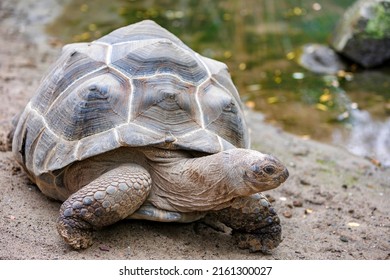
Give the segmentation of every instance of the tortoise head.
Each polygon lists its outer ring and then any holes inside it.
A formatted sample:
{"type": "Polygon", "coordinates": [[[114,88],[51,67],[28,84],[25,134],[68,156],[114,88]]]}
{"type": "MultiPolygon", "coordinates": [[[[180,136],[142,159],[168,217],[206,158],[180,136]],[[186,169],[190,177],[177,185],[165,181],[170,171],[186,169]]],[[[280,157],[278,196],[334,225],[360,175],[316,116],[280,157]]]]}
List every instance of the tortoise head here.
{"type": "Polygon", "coordinates": [[[234,174],[233,181],[241,180],[239,184],[237,181],[237,188],[236,192],[240,195],[247,195],[272,189],[277,187],[287,180],[289,173],[287,169],[278,159],[273,156],[252,150],[241,149],[237,149],[239,154],[236,155],[236,159],[233,165],[234,167],[232,174],[234,174]]]}

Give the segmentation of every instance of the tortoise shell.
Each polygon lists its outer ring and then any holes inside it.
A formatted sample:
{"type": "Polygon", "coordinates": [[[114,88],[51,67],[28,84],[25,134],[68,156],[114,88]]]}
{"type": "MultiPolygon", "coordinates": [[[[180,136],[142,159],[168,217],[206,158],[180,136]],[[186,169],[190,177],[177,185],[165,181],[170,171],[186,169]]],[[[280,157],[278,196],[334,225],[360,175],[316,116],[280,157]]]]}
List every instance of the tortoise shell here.
{"type": "Polygon", "coordinates": [[[72,44],[65,46],[59,58],[42,81],[35,95],[28,104],[19,119],[13,139],[13,151],[19,161],[33,180],[39,176],[58,173],[69,164],[122,147],[154,146],[166,149],[181,149],[212,153],[236,147],[247,148],[249,144],[248,133],[238,92],[233,84],[225,64],[202,56],[192,50],[175,36],[152,21],[147,20],[117,30],[93,42],[72,44]]]}

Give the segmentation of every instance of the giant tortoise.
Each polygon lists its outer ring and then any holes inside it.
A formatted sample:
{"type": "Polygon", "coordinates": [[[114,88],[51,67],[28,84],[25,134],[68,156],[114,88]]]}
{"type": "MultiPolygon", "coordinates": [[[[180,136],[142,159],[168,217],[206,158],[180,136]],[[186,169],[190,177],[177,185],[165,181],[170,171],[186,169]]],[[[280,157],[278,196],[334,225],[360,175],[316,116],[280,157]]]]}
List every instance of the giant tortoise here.
{"type": "Polygon", "coordinates": [[[288,172],[284,165],[273,156],[249,149],[249,136],[239,95],[230,77],[225,64],[202,56],[192,50],[175,36],[152,21],[147,20],[118,29],[92,43],[77,43],[64,46],[61,55],[44,78],[39,88],[20,116],[13,137],[13,153],[30,178],[46,196],[63,201],[57,224],[58,231],[65,241],[75,249],[86,248],[92,244],[94,230],[127,218],[169,222],[191,222],[201,219],[217,225],[223,224],[230,228],[240,248],[266,252],[278,245],[281,240],[280,220],[265,196],[261,192],[277,187],[287,179],[288,172]]]}

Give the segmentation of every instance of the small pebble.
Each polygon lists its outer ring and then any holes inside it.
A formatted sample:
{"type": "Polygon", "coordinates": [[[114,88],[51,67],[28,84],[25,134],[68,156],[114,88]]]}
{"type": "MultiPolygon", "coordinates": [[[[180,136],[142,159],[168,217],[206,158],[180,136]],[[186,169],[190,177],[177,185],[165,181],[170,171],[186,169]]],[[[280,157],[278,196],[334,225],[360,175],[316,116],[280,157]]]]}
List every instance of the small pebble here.
{"type": "Polygon", "coordinates": [[[271,203],[275,202],[275,198],[272,196],[268,194],[266,194],[266,197],[270,203],[271,203]]]}
{"type": "Polygon", "coordinates": [[[292,213],[291,212],[287,210],[288,211],[284,211],[283,214],[283,216],[286,218],[291,218],[292,217],[292,213]]]}
{"type": "Polygon", "coordinates": [[[303,205],[303,203],[302,202],[298,200],[294,200],[293,202],[293,206],[296,207],[302,207],[303,205]]]}
{"type": "Polygon", "coordinates": [[[109,252],[110,250],[110,248],[108,246],[104,245],[100,245],[99,248],[101,251],[109,252]]]}
{"type": "Polygon", "coordinates": [[[310,214],[314,211],[313,210],[308,208],[306,209],[305,210],[305,214],[310,214]]]}
{"type": "Polygon", "coordinates": [[[348,242],[349,241],[347,237],[342,235],[341,237],[340,235],[340,240],[343,242],[348,242]]]}
{"type": "Polygon", "coordinates": [[[308,186],[309,185],[311,184],[307,181],[303,179],[301,179],[300,182],[300,184],[308,186]]]}
{"type": "Polygon", "coordinates": [[[12,175],[14,175],[18,174],[21,170],[21,168],[19,167],[12,167],[12,175]]]}
{"type": "Polygon", "coordinates": [[[347,225],[350,227],[358,227],[361,225],[359,223],[353,222],[349,222],[347,225]]]}

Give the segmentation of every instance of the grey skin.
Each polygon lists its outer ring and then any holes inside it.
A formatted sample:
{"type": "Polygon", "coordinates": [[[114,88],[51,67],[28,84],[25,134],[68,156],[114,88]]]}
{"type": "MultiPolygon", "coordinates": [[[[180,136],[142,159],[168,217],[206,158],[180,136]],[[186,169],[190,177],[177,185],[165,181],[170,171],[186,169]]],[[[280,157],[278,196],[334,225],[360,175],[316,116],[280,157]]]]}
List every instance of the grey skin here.
{"type": "Polygon", "coordinates": [[[66,169],[64,175],[64,185],[69,194],[69,198],[61,206],[57,229],[66,242],[75,249],[88,248],[92,243],[92,231],[126,218],[135,219],[144,219],[168,222],[190,222],[204,218],[208,221],[223,223],[232,229],[240,248],[248,248],[252,251],[261,251],[266,252],[278,245],[281,240],[281,230],[279,218],[265,197],[260,192],[275,188],[287,179],[289,173],[282,163],[273,157],[253,150],[243,149],[233,149],[206,156],[194,157],[190,152],[150,148],[129,149],[123,148],[76,163],[66,169]]]}

